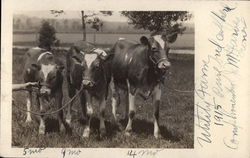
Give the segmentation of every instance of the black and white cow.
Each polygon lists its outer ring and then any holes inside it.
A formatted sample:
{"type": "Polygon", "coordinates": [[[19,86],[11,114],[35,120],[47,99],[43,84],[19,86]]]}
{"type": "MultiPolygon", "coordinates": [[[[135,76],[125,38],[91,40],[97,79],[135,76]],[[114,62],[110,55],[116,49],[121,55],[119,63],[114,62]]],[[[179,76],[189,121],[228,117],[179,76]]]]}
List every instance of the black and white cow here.
{"type": "Polygon", "coordinates": [[[135,102],[135,98],[137,94],[141,94],[145,97],[153,96],[154,108],[154,134],[155,138],[160,138],[159,123],[159,109],[161,97],[162,89],[161,90],[163,79],[164,81],[164,75],[171,65],[168,59],[167,55],[169,48],[167,37],[160,34],[156,34],[148,39],[144,36],[139,39],[141,43],[137,43],[129,41],[125,39],[119,39],[111,50],[114,55],[112,62],[112,80],[111,85],[113,93],[112,102],[112,111],[116,120],[116,115],[117,105],[119,101],[118,89],[122,89],[128,91],[128,122],[125,131],[125,135],[130,135],[132,130],[132,123],[136,110],[135,102]]]}
{"type": "MultiPolygon", "coordinates": [[[[102,137],[105,133],[104,114],[108,92],[108,88],[111,76],[110,67],[110,63],[108,59],[109,57],[106,52],[100,49],[96,49],[93,45],[87,42],[83,41],[79,41],[71,47],[67,57],[67,78],[68,84],[69,96],[72,97],[76,94],[76,90],[84,89],[80,96],[81,107],[84,115],[84,117],[87,121],[82,137],[89,137],[90,133],[90,123],[93,113],[93,98],[98,102],[100,111],[100,134],[102,137]]],[[[70,125],[71,119],[71,106],[70,106],[67,115],[66,120],[70,125]]]]}
{"type": "MultiPolygon", "coordinates": [[[[38,82],[40,87],[38,93],[36,93],[36,99],[38,107],[41,113],[45,113],[45,105],[47,105],[49,101],[53,98],[55,99],[55,103],[59,109],[62,105],[62,101],[63,93],[62,91],[63,77],[62,71],[64,67],[61,61],[57,59],[52,53],[38,47],[36,47],[28,50],[26,54],[26,60],[24,68],[24,72],[23,75],[25,83],[30,82],[38,82]]],[[[27,99],[27,110],[30,111],[32,106],[33,106],[32,89],[29,89],[27,99]]],[[[63,119],[63,113],[61,110],[58,114],[59,123],[60,127],[60,131],[64,131],[66,123],[63,119]]],[[[40,117],[39,134],[45,134],[45,123],[43,115],[40,117]]],[[[32,121],[30,112],[27,112],[26,122],[30,122],[32,121]]]]}

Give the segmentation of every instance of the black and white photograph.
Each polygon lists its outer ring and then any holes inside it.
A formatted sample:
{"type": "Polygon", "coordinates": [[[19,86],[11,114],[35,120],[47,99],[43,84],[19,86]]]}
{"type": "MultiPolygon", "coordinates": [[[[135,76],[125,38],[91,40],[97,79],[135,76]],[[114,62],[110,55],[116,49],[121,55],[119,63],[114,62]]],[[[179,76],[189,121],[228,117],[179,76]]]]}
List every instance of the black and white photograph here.
{"type": "Polygon", "coordinates": [[[72,1],[60,0],[45,0],[41,1],[25,0],[2,1],[1,31],[0,116],[0,157],[48,157],[75,158],[79,157],[92,158],[106,157],[111,158],[161,158],[165,157],[176,158],[184,157],[225,158],[245,158],[250,157],[249,95],[250,59],[249,47],[250,21],[249,15],[250,1],[198,1],[186,0],[176,1],[156,0],[127,1],[105,0],[76,0],[72,1]]]}
{"type": "Polygon", "coordinates": [[[11,146],[19,148],[36,148],[40,147],[61,148],[194,148],[194,40],[195,30],[194,23],[195,15],[189,11],[94,11],[82,10],[77,11],[63,10],[44,10],[40,11],[17,11],[13,12],[12,85],[12,114],[11,127],[12,131],[11,146]]]}

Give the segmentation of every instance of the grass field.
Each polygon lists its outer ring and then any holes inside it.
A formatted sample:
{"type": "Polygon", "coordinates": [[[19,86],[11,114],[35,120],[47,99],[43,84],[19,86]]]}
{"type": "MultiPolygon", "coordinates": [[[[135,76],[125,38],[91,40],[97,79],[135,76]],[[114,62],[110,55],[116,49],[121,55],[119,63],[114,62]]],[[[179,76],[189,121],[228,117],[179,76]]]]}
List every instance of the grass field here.
{"type": "MultiPolygon", "coordinates": [[[[149,34],[106,34],[98,33],[100,34],[96,34],[96,39],[95,43],[97,44],[106,45],[112,45],[121,37],[132,40],[137,41],[139,41],[140,37],[143,36],[149,36],[149,34]]],[[[171,48],[186,48],[193,49],[194,47],[194,34],[192,33],[186,33],[188,34],[183,34],[178,36],[177,40],[172,44],[171,43],[171,48]]],[[[35,42],[38,37],[38,35],[34,34],[13,34],[13,41],[14,45],[35,45],[35,42]]],[[[77,40],[82,40],[82,34],[80,33],[60,33],[56,34],[56,36],[60,41],[63,45],[72,44],[72,42],[79,41],[77,40]]],[[[94,43],[94,35],[92,34],[87,34],[87,41],[94,43]]]]}
{"type": "MultiPolygon", "coordinates": [[[[193,148],[194,136],[194,93],[179,93],[168,88],[171,87],[181,90],[193,90],[194,86],[194,60],[189,60],[185,61],[181,60],[171,60],[172,66],[170,70],[171,75],[166,79],[162,97],[162,104],[160,107],[160,126],[162,138],[158,140],[154,139],[153,134],[153,108],[151,99],[145,101],[138,97],[136,100],[137,111],[133,125],[134,131],[131,137],[127,137],[115,127],[111,113],[110,98],[106,107],[106,117],[107,137],[102,140],[98,139],[98,119],[94,118],[92,122],[92,133],[89,139],[84,139],[81,137],[83,129],[83,126],[79,104],[79,100],[75,100],[73,108],[78,112],[74,113],[72,128],[72,135],[67,135],[64,133],[60,133],[57,131],[58,123],[54,116],[49,116],[46,120],[46,135],[38,135],[38,118],[32,115],[33,121],[31,124],[25,124],[26,114],[17,110],[17,108],[13,105],[12,118],[12,146],[19,147],[83,147],[107,147],[122,148],[126,147],[137,148],[193,148]]],[[[23,55],[25,50],[13,49],[13,83],[22,83],[22,76],[24,61],[23,55]]],[[[13,92],[13,98],[17,106],[25,108],[25,93],[21,92],[13,92]]],[[[68,101],[67,87],[64,82],[64,103],[68,101]]],[[[118,112],[123,115],[124,107],[124,103],[119,106],[118,112]]],[[[94,108],[95,116],[97,116],[98,108],[94,108]]],[[[121,122],[125,127],[126,121],[121,119],[121,122]]],[[[51,109],[55,109],[55,107],[50,107],[51,109]]]]}

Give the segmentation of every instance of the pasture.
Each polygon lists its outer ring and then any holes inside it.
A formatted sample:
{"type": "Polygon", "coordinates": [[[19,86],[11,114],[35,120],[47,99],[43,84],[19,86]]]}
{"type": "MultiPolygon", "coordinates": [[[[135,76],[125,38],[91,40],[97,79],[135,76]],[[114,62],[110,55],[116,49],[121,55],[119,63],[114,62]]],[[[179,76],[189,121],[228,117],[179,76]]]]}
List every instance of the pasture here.
{"type": "MultiPolygon", "coordinates": [[[[137,41],[139,40],[141,36],[149,36],[149,34],[112,34],[100,33],[96,34],[96,38],[95,43],[94,40],[94,34],[90,33],[86,34],[87,41],[100,45],[108,45],[113,44],[121,37],[132,40],[137,41]]],[[[194,47],[194,34],[192,33],[185,33],[183,34],[178,36],[177,40],[175,42],[171,44],[171,48],[186,49],[186,48],[191,49],[195,48],[194,47]]],[[[38,38],[38,34],[37,34],[31,33],[33,34],[13,34],[13,44],[16,45],[27,45],[25,46],[35,45],[38,38]]],[[[67,46],[74,41],[82,40],[82,34],[80,33],[57,33],[56,36],[60,41],[61,42],[61,46],[67,46]]]]}
{"type": "MultiPolygon", "coordinates": [[[[19,111],[14,105],[12,108],[12,146],[19,147],[66,147],[93,148],[97,147],[128,148],[193,148],[194,138],[194,93],[183,93],[174,91],[172,88],[180,90],[194,90],[194,60],[179,60],[171,59],[172,66],[170,69],[170,75],[166,78],[163,90],[162,101],[160,108],[160,126],[162,138],[158,140],[154,139],[153,134],[153,108],[151,99],[145,100],[139,97],[137,98],[136,103],[137,111],[133,125],[134,132],[131,137],[125,136],[122,131],[118,131],[117,127],[113,124],[113,118],[111,112],[111,103],[109,98],[106,108],[105,122],[108,134],[105,138],[101,139],[98,138],[98,128],[99,121],[95,117],[92,122],[92,133],[89,139],[84,139],[80,136],[82,135],[84,120],[80,117],[82,117],[78,98],[74,103],[73,109],[74,109],[72,124],[72,134],[68,135],[57,131],[58,122],[53,115],[46,117],[46,135],[38,135],[38,118],[32,114],[33,122],[29,124],[25,124],[26,113],[19,111]]],[[[13,49],[13,83],[22,83],[22,75],[24,63],[24,56],[25,50],[13,49]]],[[[13,92],[13,98],[16,105],[22,108],[26,108],[25,92],[13,92]]],[[[121,122],[124,127],[127,121],[123,119],[125,110],[124,102],[122,102],[118,108],[118,112],[120,115],[121,122]]],[[[69,100],[67,92],[67,86],[64,79],[64,96],[63,103],[65,103],[69,100]]],[[[49,110],[55,110],[56,107],[48,107],[49,110]]],[[[94,113],[96,117],[98,112],[95,107],[94,113]]],[[[33,107],[32,110],[37,111],[33,107]]]]}

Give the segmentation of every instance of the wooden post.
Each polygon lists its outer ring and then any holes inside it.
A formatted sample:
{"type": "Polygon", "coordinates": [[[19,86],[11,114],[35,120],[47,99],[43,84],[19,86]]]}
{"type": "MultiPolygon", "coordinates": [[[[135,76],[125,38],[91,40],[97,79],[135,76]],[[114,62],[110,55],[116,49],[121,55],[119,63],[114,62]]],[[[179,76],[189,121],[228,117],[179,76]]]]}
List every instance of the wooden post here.
{"type": "Polygon", "coordinates": [[[96,43],[96,31],[94,31],[94,37],[93,42],[95,46],[96,43]]]}
{"type": "Polygon", "coordinates": [[[81,11],[82,17],[82,22],[83,36],[83,41],[86,41],[86,27],[85,22],[84,11],[81,11]]]}

